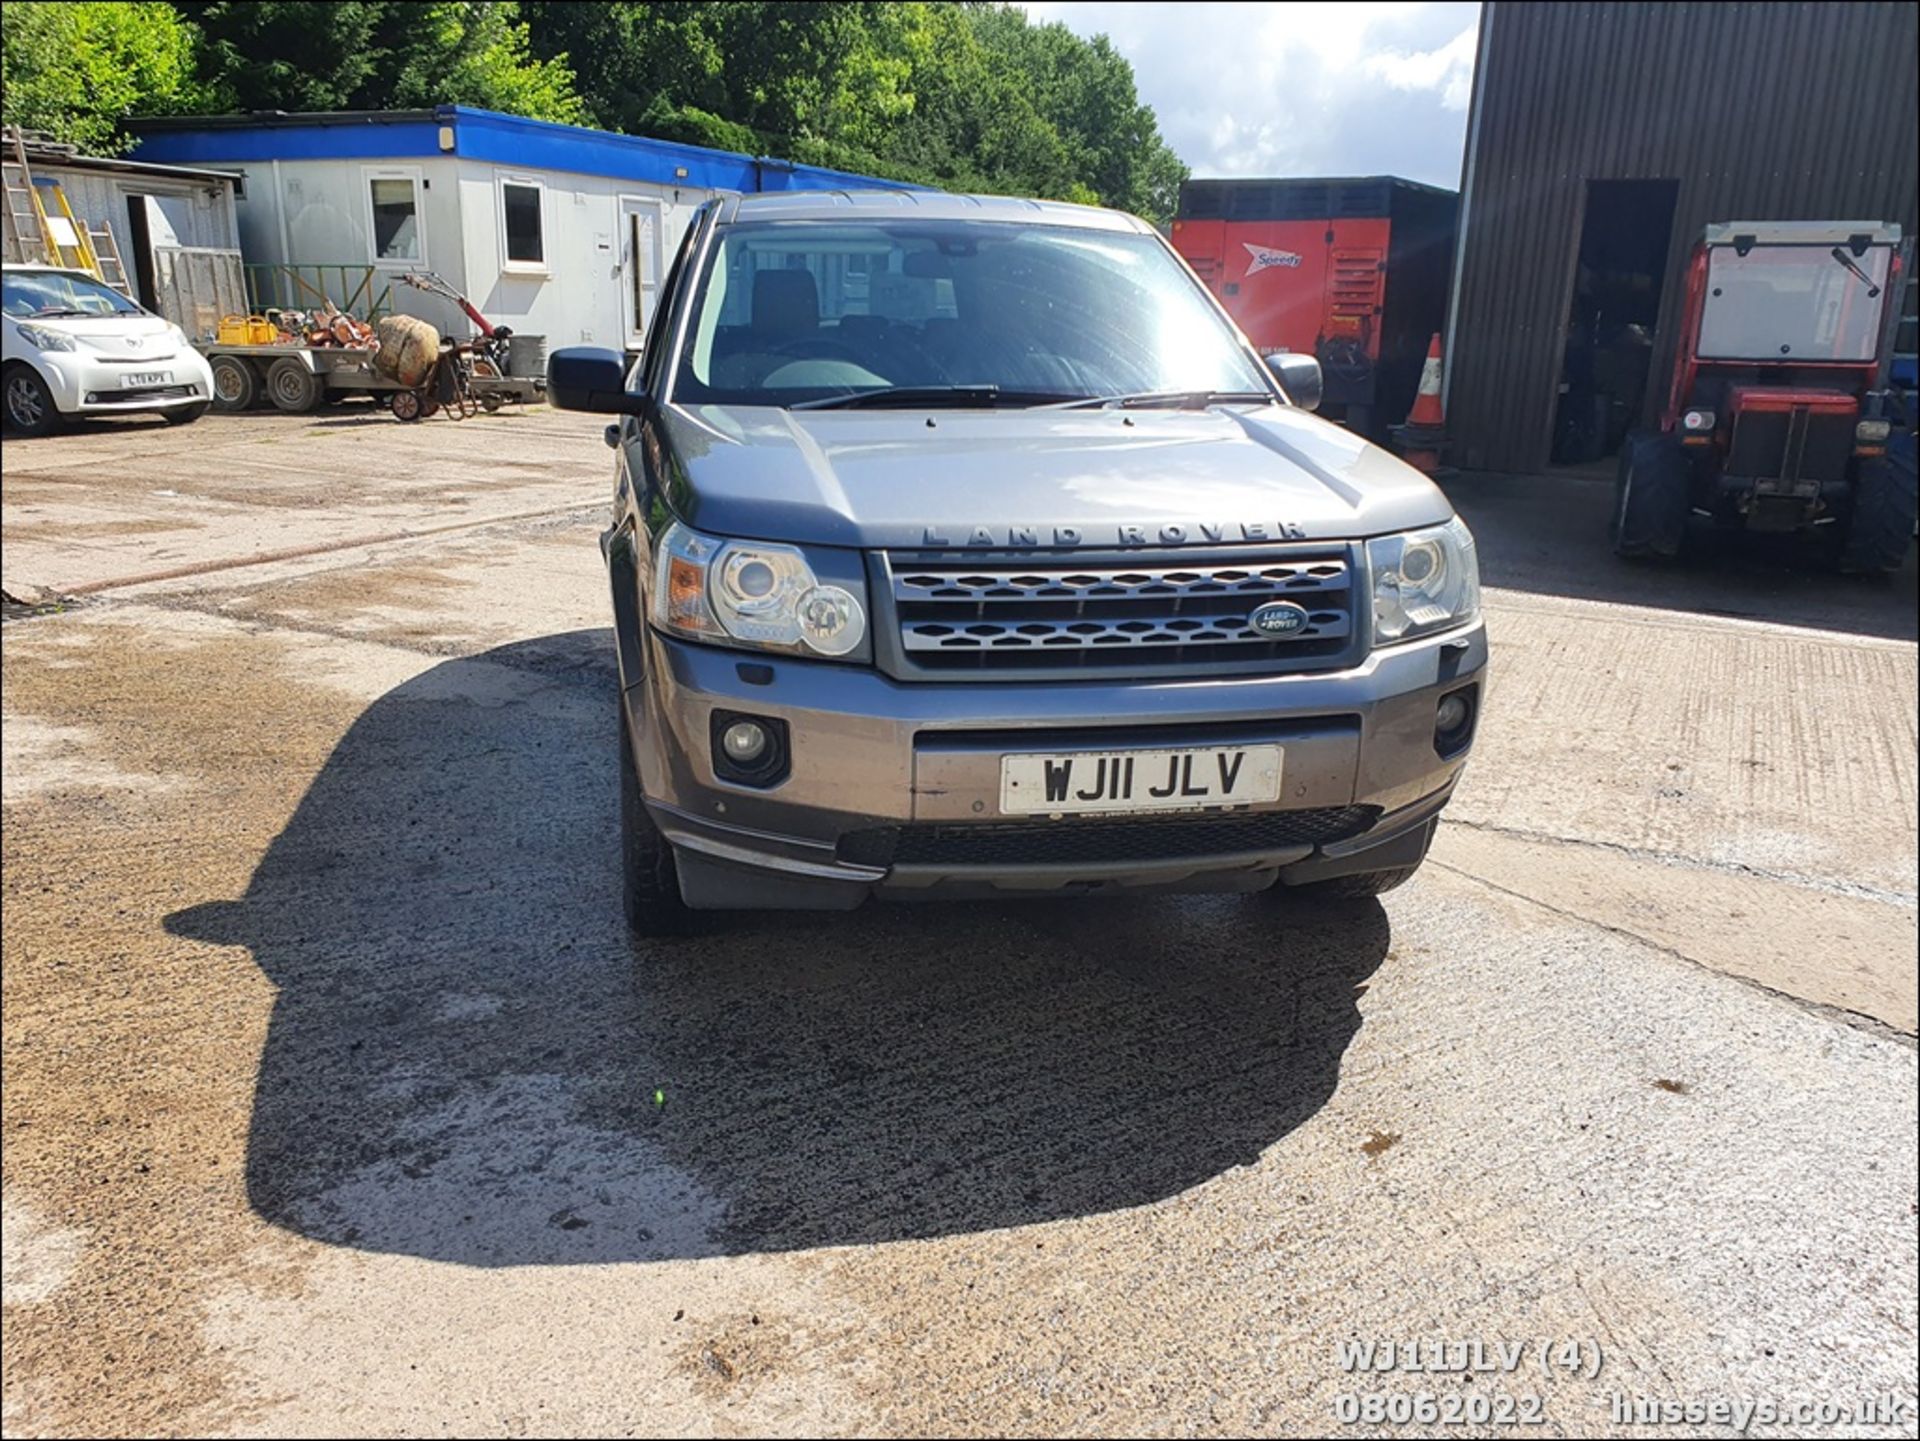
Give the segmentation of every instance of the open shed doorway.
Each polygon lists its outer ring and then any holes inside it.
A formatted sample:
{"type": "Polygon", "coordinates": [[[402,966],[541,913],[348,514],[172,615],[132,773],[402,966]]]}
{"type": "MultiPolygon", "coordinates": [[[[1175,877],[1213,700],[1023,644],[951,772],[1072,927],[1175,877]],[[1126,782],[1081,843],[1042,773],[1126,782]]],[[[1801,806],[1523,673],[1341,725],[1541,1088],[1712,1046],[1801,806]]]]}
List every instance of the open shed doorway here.
{"type": "Polygon", "coordinates": [[[1627,432],[1639,422],[1650,376],[1657,371],[1653,348],[1679,185],[1678,179],[1588,181],[1584,219],[1567,326],[1551,452],[1553,464],[1567,466],[1594,465],[1617,453],[1627,432]]]}

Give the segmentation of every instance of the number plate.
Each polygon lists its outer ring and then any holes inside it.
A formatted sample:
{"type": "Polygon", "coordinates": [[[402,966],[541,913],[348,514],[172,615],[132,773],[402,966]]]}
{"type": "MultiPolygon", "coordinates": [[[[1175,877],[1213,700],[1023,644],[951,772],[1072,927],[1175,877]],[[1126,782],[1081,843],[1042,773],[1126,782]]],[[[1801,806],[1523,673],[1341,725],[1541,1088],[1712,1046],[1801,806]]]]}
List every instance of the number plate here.
{"type": "Polygon", "coordinates": [[[173,378],[170,371],[130,373],[123,375],[122,386],[128,389],[157,387],[169,384],[173,378]]]}
{"type": "Polygon", "coordinates": [[[1280,794],[1283,748],[1276,745],[1237,746],[1060,754],[1017,754],[1002,756],[1000,809],[1003,814],[1075,814],[1105,812],[1192,811],[1276,801],[1280,794]]]}

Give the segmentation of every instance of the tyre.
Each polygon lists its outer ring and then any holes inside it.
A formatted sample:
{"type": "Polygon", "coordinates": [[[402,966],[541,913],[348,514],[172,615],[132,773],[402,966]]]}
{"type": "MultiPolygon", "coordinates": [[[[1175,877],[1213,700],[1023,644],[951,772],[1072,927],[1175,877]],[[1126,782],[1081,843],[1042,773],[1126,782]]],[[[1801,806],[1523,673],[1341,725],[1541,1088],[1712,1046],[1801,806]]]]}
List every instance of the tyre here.
{"type": "Polygon", "coordinates": [[[250,362],[235,356],[219,355],[211,359],[212,385],[212,404],[223,411],[232,412],[245,411],[257,403],[259,392],[259,376],[250,362]]]}
{"type": "Polygon", "coordinates": [[[625,917],[634,936],[645,938],[681,936],[694,932],[698,917],[682,900],[672,845],[662,836],[646,810],[638,774],[626,730],[623,701],[618,726],[622,887],[625,917]]]}
{"type": "Polygon", "coordinates": [[[1364,899],[1378,896],[1394,889],[1410,880],[1420,870],[1420,864],[1355,874],[1288,888],[1287,895],[1308,901],[1364,899]]]}
{"type": "Polygon", "coordinates": [[[1668,435],[1648,432],[1630,432],[1621,448],[1612,525],[1612,543],[1615,553],[1623,557],[1671,559],[1680,554],[1691,509],[1691,477],[1689,461],[1677,441],[1668,435]]]}
{"type": "Polygon", "coordinates": [[[404,422],[412,422],[420,420],[424,414],[422,397],[419,392],[412,390],[399,390],[392,393],[388,403],[389,409],[396,418],[404,422]]]}
{"type": "Polygon", "coordinates": [[[200,419],[210,408],[209,402],[181,407],[170,408],[160,413],[168,425],[179,426],[190,424],[200,419]]]}
{"type": "Polygon", "coordinates": [[[57,408],[50,390],[40,375],[27,364],[17,363],[6,368],[4,379],[4,417],[7,427],[23,437],[38,437],[52,434],[62,426],[63,418],[57,408]]]}
{"type": "Polygon", "coordinates": [[[1858,469],[1852,515],[1838,561],[1842,571],[1861,574],[1889,573],[1901,569],[1913,538],[1920,506],[1916,490],[1916,445],[1914,432],[1903,431],[1892,437],[1883,455],[1863,460],[1858,469]]]}
{"type": "Polygon", "coordinates": [[[266,387],[268,397],[277,409],[290,414],[308,413],[317,408],[324,390],[323,380],[294,357],[288,356],[275,361],[267,372],[266,387]]]}

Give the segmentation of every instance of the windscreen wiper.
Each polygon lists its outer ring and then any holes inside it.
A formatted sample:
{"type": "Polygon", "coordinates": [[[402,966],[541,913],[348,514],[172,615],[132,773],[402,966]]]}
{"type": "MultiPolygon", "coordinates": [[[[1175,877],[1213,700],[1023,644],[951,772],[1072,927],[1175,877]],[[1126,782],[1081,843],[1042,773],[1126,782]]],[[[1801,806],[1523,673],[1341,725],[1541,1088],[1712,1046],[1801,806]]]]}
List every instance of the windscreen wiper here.
{"type": "Polygon", "coordinates": [[[1835,246],[1830,253],[1833,259],[1842,265],[1868,286],[1868,295],[1869,299],[1878,298],[1881,293],[1881,289],[1867,272],[1863,270],[1846,250],[1839,246],[1835,246]]]}
{"type": "Polygon", "coordinates": [[[919,386],[894,386],[859,391],[796,402],[787,408],[794,410],[938,405],[957,408],[991,408],[997,405],[1040,405],[1080,399],[1055,392],[1012,390],[992,384],[954,384],[919,386]]]}
{"type": "Polygon", "coordinates": [[[1211,405],[1226,403],[1275,403],[1276,397],[1264,391],[1190,390],[1145,392],[1112,396],[1098,396],[1078,398],[1064,402],[1057,408],[1140,408],[1173,407],[1181,409],[1203,409],[1211,405]]]}

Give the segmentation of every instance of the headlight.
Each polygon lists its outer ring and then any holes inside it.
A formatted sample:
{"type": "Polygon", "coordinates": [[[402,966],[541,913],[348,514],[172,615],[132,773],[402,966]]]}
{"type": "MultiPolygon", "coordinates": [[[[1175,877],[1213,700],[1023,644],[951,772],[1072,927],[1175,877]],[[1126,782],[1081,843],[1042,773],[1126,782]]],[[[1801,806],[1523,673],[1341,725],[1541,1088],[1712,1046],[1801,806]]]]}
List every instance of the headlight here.
{"type": "Polygon", "coordinates": [[[1444,525],[1367,542],[1374,592],[1374,635],[1376,643],[1392,643],[1468,622],[1479,614],[1479,578],[1474,540],[1464,523],[1457,516],[1444,525]]]}
{"type": "Polygon", "coordinates": [[[861,600],[848,588],[819,580],[801,550],[764,542],[716,540],[675,522],[656,541],[658,559],[650,609],[655,624],[680,635],[759,648],[843,658],[856,650],[866,638],[866,618],[861,600]]]}
{"type": "Polygon", "coordinates": [[[30,324],[20,324],[16,328],[20,337],[38,349],[51,352],[71,352],[76,350],[76,342],[71,335],[30,324]]]}

